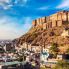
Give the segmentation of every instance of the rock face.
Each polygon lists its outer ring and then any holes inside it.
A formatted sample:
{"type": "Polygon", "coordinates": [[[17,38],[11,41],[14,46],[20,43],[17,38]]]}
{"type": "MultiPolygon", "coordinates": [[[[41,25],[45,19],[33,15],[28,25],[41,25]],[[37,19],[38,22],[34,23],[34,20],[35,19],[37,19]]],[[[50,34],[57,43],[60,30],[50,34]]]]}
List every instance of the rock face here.
{"type": "Polygon", "coordinates": [[[29,32],[17,39],[17,44],[20,45],[24,43],[25,42],[32,44],[30,45],[34,45],[39,46],[37,45],[44,46],[51,45],[52,43],[56,43],[60,46],[67,46],[65,45],[69,46],[69,11],[63,11],[56,13],[50,16],[41,18],[38,19],[33,21],[32,24],[33,25],[31,29],[30,28],[29,32]]]}

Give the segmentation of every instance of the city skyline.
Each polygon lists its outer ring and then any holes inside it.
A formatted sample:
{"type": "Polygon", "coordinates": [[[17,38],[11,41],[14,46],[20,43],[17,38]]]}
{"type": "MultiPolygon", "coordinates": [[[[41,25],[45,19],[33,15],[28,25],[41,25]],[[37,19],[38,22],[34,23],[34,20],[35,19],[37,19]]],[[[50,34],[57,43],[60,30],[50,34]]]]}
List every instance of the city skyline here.
{"type": "Polygon", "coordinates": [[[24,34],[30,29],[32,25],[32,21],[35,19],[40,18],[46,16],[48,16],[59,11],[66,10],[68,10],[69,8],[69,0],[59,0],[61,1],[55,0],[0,0],[0,39],[13,39],[19,37],[24,34]]]}

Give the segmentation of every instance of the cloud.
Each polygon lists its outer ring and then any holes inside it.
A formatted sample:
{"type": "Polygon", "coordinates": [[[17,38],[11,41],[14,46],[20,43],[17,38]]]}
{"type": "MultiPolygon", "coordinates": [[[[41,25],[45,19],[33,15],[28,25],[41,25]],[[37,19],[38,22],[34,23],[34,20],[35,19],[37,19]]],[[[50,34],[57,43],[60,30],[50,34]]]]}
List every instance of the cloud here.
{"type": "Polygon", "coordinates": [[[66,9],[69,8],[69,0],[62,0],[62,3],[59,3],[61,4],[56,7],[57,8],[61,9],[62,8],[66,9]]]}
{"type": "Polygon", "coordinates": [[[32,18],[30,17],[24,17],[23,20],[24,23],[22,25],[22,29],[20,29],[24,32],[21,34],[25,34],[27,32],[29,32],[27,31],[31,28],[32,24],[31,25],[32,21],[32,18]]]}
{"type": "Polygon", "coordinates": [[[16,4],[20,2],[25,3],[29,0],[15,0],[15,2],[16,4]]]}
{"type": "Polygon", "coordinates": [[[26,5],[24,4],[26,4],[28,0],[0,0],[0,7],[1,7],[5,10],[9,9],[15,5],[24,6],[26,5]]]}
{"type": "Polygon", "coordinates": [[[10,21],[8,17],[2,17],[4,18],[0,18],[0,39],[11,39],[15,38],[21,34],[17,34],[19,33],[19,31],[16,27],[17,25],[14,21],[13,23],[11,19],[10,21]]]}
{"type": "Polygon", "coordinates": [[[44,7],[39,7],[38,10],[47,10],[49,8],[46,6],[42,6],[44,7]]]}
{"type": "Polygon", "coordinates": [[[16,5],[16,4],[20,6],[25,6],[26,4],[29,0],[15,0],[14,4],[16,5]]]}
{"type": "Polygon", "coordinates": [[[11,3],[12,0],[0,0],[0,7],[1,7],[6,10],[7,9],[11,8],[13,5],[11,3]]]}
{"type": "Polygon", "coordinates": [[[0,0],[0,3],[9,3],[11,1],[9,0],[0,0]]]}
{"type": "Polygon", "coordinates": [[[24,18],[24,20],[25,18],[24,23],[23,22],[21,26],[18,22],[17,24],[18,21],[16,21],[9,17],[3,17],[1,18],[0,19],[0,39],[12,39],[17,38],[26,33],[31,27],[31,23],[29,22],[31,22],[31,18],[29,17],[24,18]]]}
{"type": "Polygon", "coordinates": [[[3,9],[6,10],[12,7],[14,5],[9,5],[7,6],[3,6],[3,9]]]}
{"type": "Polygon", "coordinates": [[[28,26],[30,29],[31,24],[29,23],[31,22],[31,18],[27,17],[26,19],[23,27],[25,28],[23,29],[27,29],[28,26]]]}

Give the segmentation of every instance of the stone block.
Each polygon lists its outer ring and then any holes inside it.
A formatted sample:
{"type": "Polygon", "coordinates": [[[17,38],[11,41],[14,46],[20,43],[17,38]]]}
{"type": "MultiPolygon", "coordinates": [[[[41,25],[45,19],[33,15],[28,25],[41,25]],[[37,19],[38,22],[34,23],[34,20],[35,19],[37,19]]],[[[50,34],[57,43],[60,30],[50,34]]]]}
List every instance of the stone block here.
{"type": "Polygon", "coordinates": [[[47,24],[45,22],[43,25],[43,29],[47,29],[47,24]]]}
{"type": "Polygon", "coordinates": [[[33,27],[37,26],[38,24],[37,25],[37,20],[34,20],[32,23],[33,27]]]}
{"type": "Polygon", "coordinates": [[[42,23],[45,23],[46,21],[46,17],[42,17],[41,20],[42,18],[42,23]]]}
{"type": "Polygon", "coordinates": [[[54,20],[52,20],[52,27],[56,27],[56,21],[54,20]]]}
{"type": "Polygon", "coordinates": [[[46,17],[46,20],[47,22],[50,21],[50,16],[46,17]]]}
{"type": "Polygon", "coordinates": [[[58,20],[57,22],[57,26],[62,26],[62,20],[58,20]]]}
{"type": "Polygon", "coordinates": [[[65,11],[62,15],[62,20],[65,21],[67,20],[66,13],[65,11]]]}
{"type": "Polygon", "coordinates": [[[39,19],[37,19],[37,25],[41,24],[40,23],[39,19]]]}
{"type": "Polygon", "coordinates": [[[50,16],[50,20],[57,20],[58,18],[57,19],[57,14],[57,13],[50,16]]]}
{"type": "Polygon", "coordinates": [[[58,16],[58,20],[62,20],[62,14],[60,13],[59,12],[57,18],[58,16]]]}

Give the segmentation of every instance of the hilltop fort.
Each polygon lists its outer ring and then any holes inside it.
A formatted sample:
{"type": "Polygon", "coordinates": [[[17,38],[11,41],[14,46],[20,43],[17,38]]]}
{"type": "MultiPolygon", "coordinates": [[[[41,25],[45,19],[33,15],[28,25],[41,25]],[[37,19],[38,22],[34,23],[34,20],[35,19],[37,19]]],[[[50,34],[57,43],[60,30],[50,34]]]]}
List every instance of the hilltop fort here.
{"type": "Polygon", "coordinates": [[[47,17],[43,17],[35,20],[32,22],[33,27],[38,27],[39,26],[43,29],[47,29],[55,27],[58,27],[63,25],[67,23],[68,21],[69,23],[69,11],[60,11],[62,12],[58,12],[52,15],[47,17]]]}
{"type": "Polygon", "coordinates": [[[30,49],[31,49],[35,48],[36,51],[36,48],[39,49],[39,50],[43,48],[46,48],[50,46],[54,43],[56,43],[59,47],[60,51],[64,53],[65,52],[68,47],[69,49],[69,11],[62,11],[58,12],[47,17],[37,18],[39,19],[33,20],[31,29],[24,35],[17,39],[16,38],[17,44],[17,45],[23,48],[30,49]]]}

